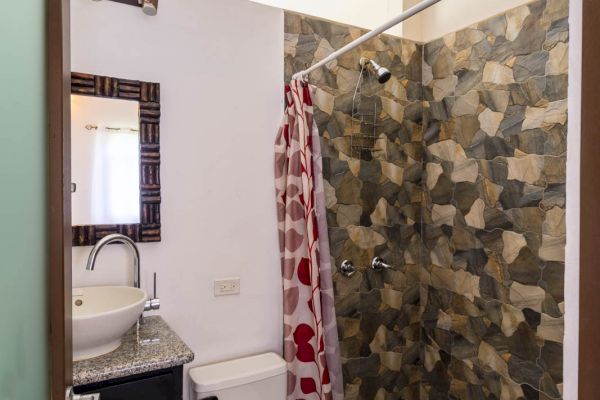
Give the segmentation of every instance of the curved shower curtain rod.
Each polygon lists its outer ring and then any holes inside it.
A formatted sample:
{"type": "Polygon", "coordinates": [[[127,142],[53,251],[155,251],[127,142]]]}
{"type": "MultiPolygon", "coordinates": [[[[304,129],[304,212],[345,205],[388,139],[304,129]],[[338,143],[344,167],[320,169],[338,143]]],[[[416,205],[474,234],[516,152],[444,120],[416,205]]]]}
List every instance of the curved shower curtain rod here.
{"type": "Polygon", "coordinates": [[[403,13],[379,27],[369,32],[331,54],[327,57],[305,70],[297,73],[292,76],[292,79],[302,79],[307,78],[308,74],[325,65],[357,47],[363,43],[384,32],[396,25],[415,15],[441,1],[442,0],[425,0],[409,9],[403,13]]]}

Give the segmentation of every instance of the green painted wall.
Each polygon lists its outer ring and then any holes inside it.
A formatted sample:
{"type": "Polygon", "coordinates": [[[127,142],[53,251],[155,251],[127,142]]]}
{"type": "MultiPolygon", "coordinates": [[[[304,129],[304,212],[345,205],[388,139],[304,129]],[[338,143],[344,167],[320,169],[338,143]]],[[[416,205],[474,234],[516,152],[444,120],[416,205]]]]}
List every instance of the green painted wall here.
{"type": "Polygon", "coordinates": [[[46,179],[47,174],[46,157],[45,23],[45,0],[4,1],[0,18],[0,400],[19,400],[48,399],[48,322],[47,318],[46,179]]]}

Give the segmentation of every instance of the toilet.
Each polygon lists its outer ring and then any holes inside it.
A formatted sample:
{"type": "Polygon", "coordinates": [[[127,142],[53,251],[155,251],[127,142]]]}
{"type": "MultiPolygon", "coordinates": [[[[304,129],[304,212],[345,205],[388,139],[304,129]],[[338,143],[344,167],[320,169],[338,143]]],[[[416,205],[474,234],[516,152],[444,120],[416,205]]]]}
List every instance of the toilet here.
{"type": "Polygon", "coordinates": [[[267,353],[193,368],[189,369],[191,400],[282,400],[286,399],[287,383],[287,369],[285,361],[278,355],[274,353],[267,353]]]}

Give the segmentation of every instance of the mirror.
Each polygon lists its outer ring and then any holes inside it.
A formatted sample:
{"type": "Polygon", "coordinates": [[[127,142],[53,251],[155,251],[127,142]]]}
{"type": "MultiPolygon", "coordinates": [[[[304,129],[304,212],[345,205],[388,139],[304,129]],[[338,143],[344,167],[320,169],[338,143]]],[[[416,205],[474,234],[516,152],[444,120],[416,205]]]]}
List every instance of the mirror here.
{"type": "Polygon", "coordinates": [[[78,73],[72,73],[71,92],[71,152],[73,245],[93,245],[101,238],[112,233],[121,233],[138,242],[155,242],[161,240],[160,202],[160,84],[78,73]]]}
{"type": "Polygon", "coordinates": [[[77,225],[92,225],[130,223],[140,223],[139,158],[139,103],[133,101],[76,95],[71,95],[71,141],[72,185],[72,224],[77,225]]]}

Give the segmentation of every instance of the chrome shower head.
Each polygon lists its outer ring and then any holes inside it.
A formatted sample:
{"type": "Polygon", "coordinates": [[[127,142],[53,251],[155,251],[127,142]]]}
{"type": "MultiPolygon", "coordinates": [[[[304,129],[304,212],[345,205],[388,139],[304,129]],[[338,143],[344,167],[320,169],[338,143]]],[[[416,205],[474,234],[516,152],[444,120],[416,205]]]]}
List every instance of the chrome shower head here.
{"type": "Polygon", "coordinates": [[[379,83],[383,84],[387,82],[391,77],[391,72],[387,68],[383,67],[378,64],[373,60],[362,57],[360,61],[361,68],[371,68],[375,74],[379,83]]]}

